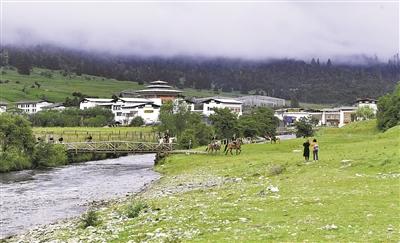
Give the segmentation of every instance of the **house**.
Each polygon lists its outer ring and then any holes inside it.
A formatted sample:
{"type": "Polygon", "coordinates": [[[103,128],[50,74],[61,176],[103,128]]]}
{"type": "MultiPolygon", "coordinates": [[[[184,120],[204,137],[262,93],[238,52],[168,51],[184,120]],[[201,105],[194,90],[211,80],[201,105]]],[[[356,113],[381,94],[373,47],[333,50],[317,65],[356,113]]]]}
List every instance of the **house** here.
{"type": "Polygon", "coordinates": [[[371,108],[374,112],[375,115],[376,113],[378,108],[377,107],[377,101],[376,99],[364,98],[360,98],[356,100],[356,105],[358,108],[363,107],[367,107],[371,108]]]}
{"type": "Polygon", "coordinates": [[[6,112],[7,111],[7,107],[8,103],[4,102],[0,102],[0,113],[6,112]]]}
{"type": "Polygon", "coordinates": [[[354,121],[355,117],[355,113],[357,109],[357,107],[353,106],[343,106],[341,107],[325,109],[322,109],[321,125],[330,126],[336,126],[341,127],[354,121]]]}
{"type": "Polygon", "coordinates": [[[151,81],[149,85],[147,85],[145,89],[132,91],[128,90],[124,91],[121,92],[122,97],[140,97],[148,99],[158,98],[161,100],[161,104],[167,101],[172,101],[179,97],[182,92],[182,91],[175,89],[171,86],[165,81],[158,80],[152,82],[151,81]]]}
{"type": "Polygon", "coordinates": [[[61,103],[56,103],[46,106],[42,107],[42,110],[64,110],[66,107],[61,103]]]}
{"type": "Polygon", "coordinates": [[[112,107],[111,109],[115,116],[114,120],[118,123],[124,125],[130,124],[130,123],[134,117],[139,116],[143,118],[145,124],[153,124],[158,122],[158,117],[159,111],[161,104],[161,98],[144,99],[146,98],[127,98],[121,97],[113,101],[112,107]]]}
{"type": "Polygon", "coordinates": [[[80,109],[82,110],[95,107],[97,106],[101,106],[105,108],[111,108],[113,104],[114,99],[100,98],[84,98],[80,103],[80,109]]]}
{"type": "Polygon", "coordinates": [[[242,114],[242,102],[234,99],[222,98],[204,98],[206,99],[201,99],[200,103],[202,104],[202,114],[207,117],[212,114],[214,113],[214,109],[222,109],[227,108],[232,111],[231,112],[235,113],[239,116],[243,115],[242,114]]]}
{"type": "Polygon", "coordinates": [[[294,123],[302,118],[307,118],[311,116],[312,114],[309,112],[299,108],[285,108],[276,110],[274,116],[276,117],[283,122],[285,126],[289,126],[294,125],[294,123]]]}
{"type": "Polygon", "coordinates": [[[268,96],[256,95],[250,95],[248,96],[244,96],[236,98],[235,99],[242,102],[243,104],[243,109],[249,109],[255,107],[272,107],[270,108],[282,107],[286,104],[284,99],[277,98],[268,96]]]}
{"type": "Polygon", "coordinates": [[[180,105],[185,105],[187,107],[188,111],[193,112],[195,109],[195,103],[193,101],[186,99],[180,98],[178,98],[174,100],[173,105],[173,111],[175,114],[178,110],[180,105]]]}
{"type": "Polygon", "coordinates": [[[123,106],[118,114],[120,116],[116,116],[116,122],[119,122],[124,125],[130,124],[130,123],[134,117],[141,117],[146,125],[149,125],[158,123],[158,120],[161,106],[153,103],[144,103],[140,104],[126,106],[123,106]]]}
{"type": "Polygon", "coordinates": [[[53,104],[53,103],[41,100],[37,100],[39,101],[21,101],[15,102],[17,108],[28,114],[32,114],[36,113],[40,111],[45,107],[53,104]]]}

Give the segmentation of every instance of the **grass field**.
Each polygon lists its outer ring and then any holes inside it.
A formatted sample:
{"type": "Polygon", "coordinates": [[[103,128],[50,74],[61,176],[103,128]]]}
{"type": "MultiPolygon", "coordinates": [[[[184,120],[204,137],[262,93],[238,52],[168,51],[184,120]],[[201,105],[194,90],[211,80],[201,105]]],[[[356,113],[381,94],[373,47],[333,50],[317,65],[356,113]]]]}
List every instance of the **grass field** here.
{"type": "Polygon", "coordinates": [[[41,137],[47,141],[51,136],[55,141],[62,137],[64,142],[79,142],[86,141],[89,136],[91,136],[93,141],[135,141],[158,142],[158,135],[154,128],[155,127],[146,127],[34,127],[33,132],[36,137],[41,137]]]}
{"type": "Polygon", "coordinates": [[[326,128],[319,131],[320,161],[305,163],[302,158],[302,139],[287,140],[279,144],[262,144],[244,145],[242,155],[173,155],[155,168],[164,175],[162,179],[136,198],[128,198],[123,202],[111,204],[98,211],[103,223],[95,228],[82,229],[78,226],[62,226],[58,229],[40,236],[42,240],[61,239],[90,241],[123,242],[132,241],[163,242],[188,241],[207,242],[377,242],[398,242],[400,238],[400,142],[400,126],[395,127],[384,133],[379,133],[375,128],[375,121],[350,124],[343,128],[326,128]],[[135,218],[126,218],[126,210],[127,206],[140,200],[150,207],[143,211],[135,218]],[[277,193],[271,186],[279,188],[277,193]]]}
{"type": "MultiPolygon", "coordinates": [[[[66,97],[72,97],[72,92],[79,92],[91,96],[110,98],[114,94],[118,94],[122,91],[127,89],[132,90],[142,89],[145,87],[136,82],[122,81],[87,75],[77,76],[78,75],[73,75],[65,77],[58,71],[53,71],[44,69],[34,68],[30,75],[20,75],[15,70],[5,69],[0,70],[6,72],[1,74],[0,93],[0,101],[12,102],[24,100],[37,100],[44,97],[53,102],[64,102],[66,97]],[[52,76],[51,78],[41,75],[44,72],[49,72],[52,76]],[[40,83],[40,88],[35,86],[35,82],[40,83]]],[[[201,97],[212,96],[217,95],[211,91],[206,90],[184,89],[184,95],[201,97]]],[[[229,96],[235,95],[234,93],[223,93],[220,95],[229,96]]]]}

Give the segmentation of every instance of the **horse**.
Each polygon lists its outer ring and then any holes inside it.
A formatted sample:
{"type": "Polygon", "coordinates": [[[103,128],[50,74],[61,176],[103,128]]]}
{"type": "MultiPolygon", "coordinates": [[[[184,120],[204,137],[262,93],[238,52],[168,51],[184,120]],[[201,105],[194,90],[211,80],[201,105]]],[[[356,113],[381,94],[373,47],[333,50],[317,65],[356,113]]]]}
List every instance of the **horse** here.
{"type": "Polygon", "coordinates": [[[216,151],[214,152],[219,152],[221,147],[221,141],[217,140],[219,141],[214,141],[209,144],[208,145],[206,149],[206,153],[207,151],[212,153],[212,152],[216,151]]]}
{"type": "Polygon", "coordinates": [[[168,137],[167,139],[165,138],[161,138],[159,139],[159,143],[160,145],[165,143],[169,144],[177,142],[176,141],[176,137],[168,137]]]}
{"type": "Polygon", "coordinates": [[[271,142],[271,144],[274,143],[276,144],[278,142],[280,145],[280,138],[274,135],[275,136],[273,136],[270,138],[271,142]]]}
{"type": "Polygon", "coordinates": [[[227,155],[229,151],[230,152],[232,156],[233,155],[232,150],[235,149],[236,151],[236,155],[240,154],[241,152],[241,147],[242,141],[241,139],[237,139],[235,140],[230,142],[226,144],[225,149],[224,148],[225,155],[227,155]]]}
{"type": "Polygon", "coordinates": [[[273,143],[275,143],[276,145],[277,141],[280,145],[280,137],[278,137],[274,135],[268,135],[265,137],[269,140],[270,140],[271,145],[273,143]]]}
{"type": "Polygon", "coordinates": [[[88,136],[85,138],[87,142],[92,142],[93,138],[90,134],[89,136],[88,136]]]}

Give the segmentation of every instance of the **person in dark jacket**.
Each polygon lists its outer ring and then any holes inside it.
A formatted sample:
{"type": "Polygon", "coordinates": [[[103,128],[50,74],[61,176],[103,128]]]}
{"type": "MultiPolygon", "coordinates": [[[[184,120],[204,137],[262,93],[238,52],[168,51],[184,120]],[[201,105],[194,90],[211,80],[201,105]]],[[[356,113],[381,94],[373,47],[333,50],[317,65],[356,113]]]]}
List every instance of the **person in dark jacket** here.
{"type": "Polygon", "coordinates": [[[304,149],[303,156],[305,159],[305,161],[308,161],[309,160],[310,152],[310,144],[309,140],[306,140],[303,144],[304,149]]]}

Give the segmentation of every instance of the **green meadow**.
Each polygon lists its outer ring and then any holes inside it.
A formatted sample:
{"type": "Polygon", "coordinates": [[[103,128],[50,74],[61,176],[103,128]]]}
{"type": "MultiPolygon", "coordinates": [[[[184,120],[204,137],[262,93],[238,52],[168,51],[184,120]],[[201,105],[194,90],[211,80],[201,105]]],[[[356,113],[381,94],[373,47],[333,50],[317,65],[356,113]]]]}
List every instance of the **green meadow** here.
{"type": "MultiPolygon", "coordinates": [[[[1,69],[0,97],[0,101],[14,102],[24,100],[36,100],[45,98],[53,102],[64,102],[66,97],[72,97],[72,92],[79,92],[89,96],[94,96],[107,98],[111,98],[114,94],[118,95],[122,90],[136,90],[145,88],[136,82],[126,81],[120,81],[96,76],[86,75],[76,76],[78,75],[72,74],[64,77],[60,71],[53,71],[45,69],[34,68],[30,75],[24,75],[18,74],[16,70],[6,69],[1,69]],[[51,77],[42,74],[49,73],[51,77]],[[34,84],[39,83],[40,87],[34,84]]],[[[184,95],[189,96],[203,97],[216,95],[212,91],[204,90],[184,89],[184,95]]],[[[221,93],[221,95],[231,96],[235,93],[221,93]]]]}
{"type": "Polygon", "coordinates": [[[113,202],[98,210],[102,224],[84,229],[76,222],[73,227],[67,225],[38,236],[39,240],[72,240],[118,242],[176,242],[180,241],[211,242],[351,242],[398,242],[400,238],[400,126],[395,127],[384,133],[378,132],[375,127],[376,120],[351,124],[343,128],[325,128],[320,130],[316,136],[319,142],[320,152],[320,161],[303,162],[302,149],[303,138],[284,141],[279,144],[258,144],[244,145],[241,155],[210,154],[206,155],[173,155],[159,162],[155,169],[162,174],[162,178],[136,197],[129,197],[119,202],[113,202]],[[129,206],[140,201],[149,207],[141,210],[137,217],[126,217],[129,206]]]}

